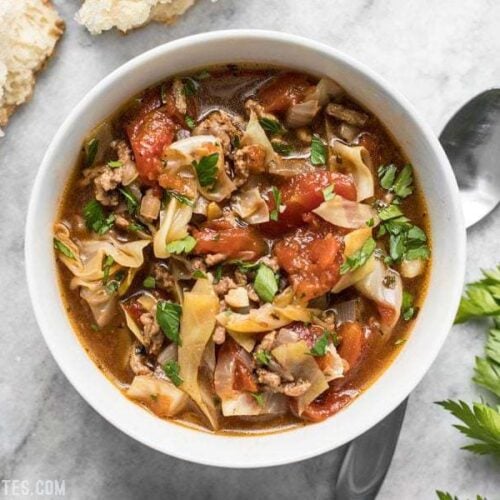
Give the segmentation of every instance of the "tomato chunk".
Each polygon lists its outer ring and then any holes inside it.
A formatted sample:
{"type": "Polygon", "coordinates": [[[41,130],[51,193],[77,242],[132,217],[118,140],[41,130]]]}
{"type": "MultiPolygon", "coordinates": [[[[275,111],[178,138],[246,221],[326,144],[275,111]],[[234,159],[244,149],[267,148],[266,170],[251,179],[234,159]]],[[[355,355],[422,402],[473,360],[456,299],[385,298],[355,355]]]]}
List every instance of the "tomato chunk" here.
{"type": "Polygon", "coordinates": [[[349,322],[347,323],[343,323],[339,328],[339,334],[341,338],[341,342],[338,351],[340,356],[349,363],[349,368],[350,370],[356,367],[361,360],[366,346],[366,340],[360,323],[356,322],[349,322]]]}
{"type": "Polygon", "coordinates": [[[233,388],[235,390],[241,391],[256,392],[258,391],[258,387],[255,378],[249,368],[240,360],[236,358],[235,362],[235,366],[233,388]]]}
{"type": "Polygon", "coordinates": [[[194,253],[199,254],[213,254],[220,253],[225,255],[229,259],[254,260],[264,255],[267,251],[267,244],[259,233],[254,229],[250,227],[238,227],[223,219],[219,219],[205,223],[200,230],[195,230],[193,234],[197,241],[194,253]]]}
{"type": "Polygon", "coordinates": [[[342,261],[341,246],[341,238],[333,233],[309,228],[299,228],[291,235],[285,237],[275,245],[274,252],[279,264],[288,274],[296,295],[308,301],[322,295],[330,290],[340,278],[340,266],[342,261]]]}
{"type": "MultiPolygon", "coordinates": [[[[356,188],[352,177],[339,173],[322,170],[317,170],[292,177],[280,185],[282,204],[285,208],[279,215],[278,221],[271,221],[261,225],[262,230],[269,234],[279,235],[291,228],[298,227],[304,223],[304,215],[318,207],[324,200],[323,190],[331,185],[334,187],[333,191],[344,198],[351,200],[356,200],[356,188]]],[[[270,211],[275,209],[274,196],[269,196],[268,204],[270,211]]]]}
{"type": "Polygon", "coordinates": [[[322,394],[305,409],[301,416],[302,417],[313,422],[318,422],[326,419],[339,411],[353,400],[357,396],[358,391],[350,389],[340,390],[336,390],[332,387],[331,387],[322,394]]]}
{"type": "Polygon", "coordinates": [[[175,125],[169,116],[166,108],[158,108],[144,114],[140,112],[137,117],[126,126],[126,129],[135,158],[137,169],[140,177],[143,182],[147,182],[156,181],[161,170],[162,165],[160,158],[164,148],[173,142],[175,130],[175,125]]]}
{"type": "Polygon", "coordinates": [[[273,79],[266,85],[260,89],[257,95],[257,99],[264,108],[266,112],[285,112],[289,107],[302,101],[307,90],[313,87],[308,79],[305,75],[294,73],[286,73],[273,79]]]}

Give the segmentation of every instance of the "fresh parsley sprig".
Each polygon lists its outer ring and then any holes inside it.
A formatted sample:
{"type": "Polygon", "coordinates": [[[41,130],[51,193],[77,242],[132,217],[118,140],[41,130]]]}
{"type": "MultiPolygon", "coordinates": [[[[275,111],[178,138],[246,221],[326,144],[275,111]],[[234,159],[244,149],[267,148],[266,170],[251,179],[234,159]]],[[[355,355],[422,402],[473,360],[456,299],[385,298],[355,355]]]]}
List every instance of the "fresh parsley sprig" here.
{"type": "Polygon", "coordinates": [[[188,254],[193,250],[197,243],[197,240],[193,236],[189,235],[184,238],[180,240],[176,240],[171,242],[166,245],[166,249],[168,253],[173,254],[180,254],[184,253],[188,254]]]}
{"type": "Polygon", "coordinates": [[[398,172],[398,168],[393,164],[388,165],[381,165],[378,170],[379,180],[381,187],[395,194],[399,198],[403,199],[409,196],[413,193],[413,171],[411,164],[406,165],[398,172]]]}
{"type": "Polygon", "coordinates": [[[183,382],[182,378],[180,376],[180,367],[177,361],[167,361],[163,367],[163,369],[166,375],[172,382],[175,386],[179,387],[183,382]]]}
{"type": "Polygon", "coordinates": [[[106,215],[102,206],[96,199],[90,201],[84,206],[83,211],[86,227],[100,235],[102,235],[109,231],[114,225],[115,218],[114,214],[106,215]]]}
{"type": "Polygon", "coordinates": [[[368,238],[360,249],[359,249],[350,256],[346,258],[345,262],[341,265],[340,270],[340,274],[342,275],[355,270],[359,268],[365,264],[374,252],[376,247],[376,243],[372,238],[368,238]]]}
{"type": "Polygon", "coordinates": [[[277,120],[265,117],[258,120],[262,128],[271,136],[276,135],[283,135],[286,131],[282,124],[277,120]]]}
{"type": "Polygon", "coordinates": [[[325,165],[327,160],[327,149],[323,141],[317,134],[312,137],[311,148],[311,163],[316,166],[325,165]]]}
{"type": "Polygon", "coordinates": [[[218,169],[217,165],[219,160],[219,153],[214,153],[203,157],[198,161],[193,161],[193,166],[195,169],[199,182],[202,187],[206,187],[211,188],[215,183],[217,179],[218,169]]]}
{"type": "Polygon", "coordinates": [[[278,290],[278,283],[275,275],[273,271],[267,266],[263,264],[260,264],[255,277],[254,286],[255,291],[261,300],[265,302],[272,302],[278,290]]]}
{"type": "Polygon", "coordinates": [[[181,345],[180,332],[180,321],[182,313],[182,307],[178,304],[163,300],[157,302],[156,319],[161,329],[167,338],[178,345],[181,345]]]}
{"type": "Polygon", "coordinates": [[[274,202],[274,208],[270,213],[270,220],[274,221],[278,221],[279,217],[282,198],[281,192],[276,186],[272,186],[272,194],[274,202]]]}

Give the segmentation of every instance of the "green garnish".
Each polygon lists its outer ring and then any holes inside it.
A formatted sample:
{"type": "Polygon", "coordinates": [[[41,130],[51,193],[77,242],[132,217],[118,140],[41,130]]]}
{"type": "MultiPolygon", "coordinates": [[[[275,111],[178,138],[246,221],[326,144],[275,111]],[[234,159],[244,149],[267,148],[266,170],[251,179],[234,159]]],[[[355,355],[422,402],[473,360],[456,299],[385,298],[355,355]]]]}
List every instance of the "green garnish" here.
{"type": "Polygon", "coordinates": [[[216,268],[214,274],[214,282],[215,284],[219,282],[221,282],[220,281],[222,277],[223,266],[222,264],[218,264],[216,268]]]}
{"type": "Polygon", "coordinates": [[[118,160],[114,160],[116,161],[109,161],[107,164],[107,166],[113,169],[115,168],[119,168],[123,166],[123,162],[118,160]]]}
{"type": "Polygon", "coordinates": [[[188,128],[192,130],[193,129],[196,127],[196,122],[191,116],[187,115],[185,117],[185,122],[188,128]]]}
{"type": "Polygon", "coordinates": [[[139,205],[139,202],[132,192],[128,187],[122,187],[124,188],[119,188],[120,193],[124,196],[127,206],[128,211],[131,215],[135,214],[139,205]]]}
{"type": "Polygon", "coordinates": [[[492,454],[500,457],[500,411],[483,403],[473,403],[472,407],[462,401],[445,400],[447,401],[436,402],[458,419],[465,425],[455,425],[453,426],[468,437],[476,441],[461,448],[481,455],[488,454],[492,454]]]}
{"type": "Polygon", "coordinates": [[[201,81],[210,78],[211,76],[210,72],[207,70],[203,70],[195,76],[195,79],[199,81],[201,81]]]}
{"type": "Polygon", "coordinates": [[[137,232],[139,231],[147,233],[149,232],[147,228],[141,224],[137,222],[131,222],[127,227],[128,230],[133,232],[137,232]]]}
{"type": "Polygon", "coordinates": [[[93,323],[91,325],[91,329],[96,332],[97,331],[99,331],[99,326],[97,324],[93,323]]]}
{"type": "Polygon", "coordinates": [[[399,206],[392,204],[386,207],[382,208],[378,213],[379,216],[382,221],[386,221],[392,219],[402,216],[403,216],[403,212],[401,210],[399,206]]]}
{"type": "Polygon", "coordinates": [[[333,185],[330,185],[325,188],[322,191],[324,199],[324,201],[329,201],[334,199],[335,198],[334,187],[333,185]]]}
{"type": "Polygon", "coordinates": [[[280,122],[277,120],[264,117],[259,119],[260,124],[265,131],[271,135],[281,135],[286,131],[280,122]]]}
{"type": "Polygon", "coordinates": [[[414,299],[413,295],[405,290],[403,292],[403,296],[401,310],[404,320],[408,321],[414,317],[416,310],[413,305],[414,299]]]}
{"type": "Polygon", "coordinates": [[[166,190],[164,195],[165,203],[169,202],[171,198],[174,198],[182,204],[184,204],[192,207],[194,204],[193,200],[190,199],[186,196],[176,191],[172,190],[166,190]]]}
{"type": "Polygon", "coordinates": [[[354,252],[352,256],[346,258],[345,262],[341,266],[340,270],[340,274],[342,275],[355,270],[359,268],[365,264],[371,256],[375,250],[376,246],[376,241],[372,238],[368,238],[365,242],[361,248],[354,252]]]}
{"type": "Polygon", "coordinates": [[[153,276],[149,276],[145,278],[143,282],[143,287],[149,289],[154,289],[156,286],[156,281],[154,277],[153,276]]]}
{"type": "Polygon", "coordinates": [[[198,90],[198,86],[199,86],[195,79],[194,79],[190,77],[186,77],[182,79],[184,86],[184,92],[186,96],[192,96],[196,95],[198,90]]]}
{"type": "Polygon", "coordinates": [[[86,156],[85,161],[85,165],[88,167],[92,166],[95,160],[98,150],[99,145],[99,141],[95,138],[93,138],[86,144],[85,151],[86,156]]]}
{"type": "Polygon", "coordinates": [[[125,277],[125,273],[122,271],[118,271],[113,277],[113,279],[108,280],[106,284],[105,283],[105,288],[106,292],[110,295],[113,295],[117,293],[123,280],[125,277]]]}
{"type": "Polygon", "coordinates": [[[485,350],[487,355],[484,358],[476,357],[475,364],[473,381],[477,384],[485,388],[500,398],[500,319],[497,319],[493,328],[489,330],[488,337],[485,350]]]}
{"type": "Polygon", "coordinates": [[[482,270],[483,278],[476,282],[471,283],[466,286],[465,294],[462,298],[455,321],[455,323],[462,323],[471,319],[484,316],[500,316],[500,265],[496,269],[486,270],[482,270]]]}
{"type": "Polygon", "coordinates": [[[395,165],[391,164],[389,165],[383,165],[379,167],[378,174],[381,186],[385,189],[393,193],[400,198],[405,198],[413,193],[413,179],[412,166],[409,164],[405,165],[396,176],[397,170],[395,165]]]}
{"type": "Polygon", "coordinates": [[[195,238],[189,235],[184,238],[180,240],[176,240],[171,242],[166,245],[167,252],[171,254],[176,254],[189,253],[193,250],[196,245],[197,241],[195,238]]]}
{"type": "Polygon", "coordinates": [[[272,141],[271,143],[274,150],[275,151],[279,154],[286,157],[290,155],[292,151],[292,146],[284,142],[278,141],[272,141]]]}
{"type": "Polygon", "coordinates": [[[182,307],[178,304],[162,300],[157,302],[156,319],[166,337],[178,345],[181,345],[180,332],[180,320],[182,312],[182,307]]]}
{"type": "Polygon", "coordinates": [[[265,302],[272,302],[278,290],[278,283],[275,275],[273,271],[267,266],[263,264],[260,264],[254,282],[254,287],[255,291],[261,300],[265,302]]]}
{"type": "Polygon", "coordinates": [[[103,284],[105,284],[108,282],[110,270],[115,261],[114,262],[114,258],[110,255],[107,255],[103,260],[102,266],[103,274],[103,284]]]}
{"type": "Polygon", "coordinates": [[[272,358],[272,357],[269,351],[265,350],[260,350],[255,353],[255,360],[261,365],[267,366],[270,362],[272,358]]]}
{"type": "Polygon", "coordinates": [[[324,330],[324,332],[315,342],[309,353],[311,355],[315,357],[320,357],[326,355],[328,348],[329,341],[331,336],[330,332],[324,330]]]}
{"type": "Polygon", "coordinates": [[[373,227],[375,222],[374,219],[375,218],[372,218],[368,219],[365,223],[367,227],[373,227]]]}
{"type": "Polygon", "coordinates": [[[251,393],[252,397],[253,396],[257,403],[260,407],[264,407],[265,403],[264,396],[262,393],[251,393]]]}
{"type": "Polygon", "coordinates": [[[53,238],[53,240],[54,248],[67,257],[71,259],[76,260],[75,256],[71,249],[59,240],[57,238],[53,238]]]}
{"type": "Polygon", "coordinates": [[[311,148],[311,163],[316,166],[321,165],[325,165],[327,158],[327,149],[322,140],[317,134],[312,137],[311,148]]]}
{"type": "Polygon", "coordinates": [[[195,279],[207,279],[208,277],[206,273],[198,269],[192,273],[192,277],[195,279]]]}
{"type": "Polygon", "coordinates": [[[179,374],[180,374],[180,367],[177,361],[167,361],[163,367],[163,369],[166,375],[172,382],[177,387],[181,385],[183,381],[179,374]]]}
{"type": "Polygon", "coordinates": [[[217,175],[218,171],[217,165],[219,160],[219,153],[214,153],[207,156],[202,157],[199,162],[193,161],[193,165],[197,174],[199,183],[203,187],[212,187],[215,183],[217,179],[217,175]]]}
{"type": "Polygon", "coordinates": [[[280,190],[276,187],[272,185],[272,192],[274,203],[275,208],[270,212],[270,219],[273,221],[278,221],[280,212],[281,202],[282,198],[280,190]]]}
{"type": "Polygon", "coordinates": [[[115,217],[112,213],[107,217],[102,206],[96,199],[90,201],[84,206],[83,211],[86,227],[100,235],[103,235],[111,229],[115,221],[115,217]]]}

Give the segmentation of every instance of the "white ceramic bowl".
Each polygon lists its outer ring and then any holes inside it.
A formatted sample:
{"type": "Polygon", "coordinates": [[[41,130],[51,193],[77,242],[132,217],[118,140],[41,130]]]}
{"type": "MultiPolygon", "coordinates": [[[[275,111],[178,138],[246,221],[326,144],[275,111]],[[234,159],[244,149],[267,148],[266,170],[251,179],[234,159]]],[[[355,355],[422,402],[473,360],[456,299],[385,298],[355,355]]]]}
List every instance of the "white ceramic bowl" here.
{"type": "Polygon", "coordinates": [[[202,34],[171,42],[144,53],[117,69],[91,90],[67,118],[52,141],[38,173],[31,197],[26,228],[26,267],[31,298],[39,325],[52,354],[71,383],[96,411],[126,434],[151,447],[175,457],[210,465],[240,468],[278,465],[305,459],[331,450],[355,438],[377,423],[403,401],[423,377],[438,353],[452,324],[463,283],[465,255],[465,232],[456,182],[447,159],[436,138],[405,98],[369,69],[328,46],[284,33],[240,30],[202,34]],[[150,85],[176,73],[213,64],[255,62],[287,66],[319,76],[326,75],[336,80],[356,99],[376,115],[392,133],[415,167],[427,200],[432,225],[433,265],[428,296],[420,312],[412,335],[395,361],[371,387],[343,411],[321,423],[282,433],[241,438],[216,435],[193,430],[159,419],[125,398],[97,368],[84,352],[66,316],[58,287],[52,240],[52,227],[63,188],[73,167],[85,135],[129,98],[150,85]]]}

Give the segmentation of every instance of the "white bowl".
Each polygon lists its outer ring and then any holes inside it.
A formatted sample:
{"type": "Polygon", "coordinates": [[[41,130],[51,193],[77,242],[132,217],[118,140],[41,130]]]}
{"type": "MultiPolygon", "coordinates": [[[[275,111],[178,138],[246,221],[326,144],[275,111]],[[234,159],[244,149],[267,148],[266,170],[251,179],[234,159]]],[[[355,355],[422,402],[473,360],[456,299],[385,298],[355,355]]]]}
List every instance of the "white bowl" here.
{"type": "Polygon", "coordinates": [[[37,319],[48,346],[65,375],[88,403],[105,418],[128,435],[153,448],[176,457],[208,465],[241,468],[270,466],[289,463],[312,457],[336,448],[355,438],[377,423],[405,399],[426,373],[441,347],[452,324],[462,288],[465,264],[465,231],[456,182],[446,157],[435,136],[404,97],[369,69],[328,46],[299,37],[277,32],[237,30],[206,33],[171,42],[144,53],[117,69],[92,89],[67,118],[52,141],[37,176],[30,201],[26,230],[26,267],[30,294],[37,319]],[[428,295],[410,338],[397,358],[375,383],[349,406],[324,422],[285,432],[240,438],[206,433],[183,427],[158,418],[126,399],[99,370],[85,353],[70,325],[59,292],[52,240],[52,227],[64,186],[72,170],[85,135],[133,95],[168,76],[213,64],[255,62],[287,66],[320,76],[326,75],[336,80],[356,99],[377,116],[392,133],[413,164],[427,200],[432,228],[433,264],[428,295]]]}

